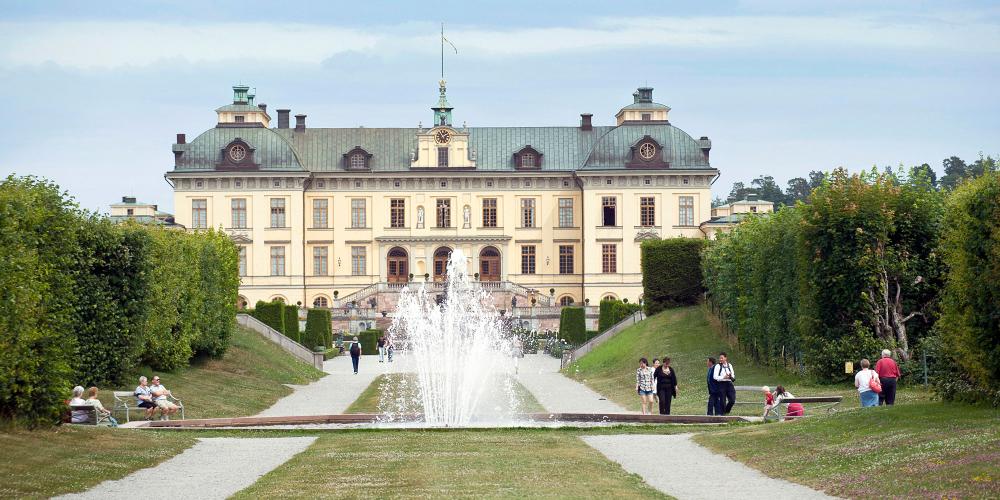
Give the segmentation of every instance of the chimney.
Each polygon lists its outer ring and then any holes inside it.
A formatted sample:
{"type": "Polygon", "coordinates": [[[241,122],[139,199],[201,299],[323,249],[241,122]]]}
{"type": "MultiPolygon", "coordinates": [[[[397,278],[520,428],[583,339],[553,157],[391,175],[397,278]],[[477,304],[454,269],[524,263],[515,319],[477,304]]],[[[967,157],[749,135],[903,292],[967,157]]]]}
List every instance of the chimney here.
{"type": "Polygon", "coordinates": [[[277,109],[278,117],[278,129],[285,129],[289,128],[289,119],[290,109],[277,109]]]}
{"type": "Polygon", "coordinates": [[[580,129],[584,131],[591,131],[593,127],[592,126],[592,113],[583,113],[579,116],[581,116],[581,120],[580,129]]]}
{"type": "Polygon", "coordinates": [[[257,105],[260,110],[266,113],[267,111],[267,104],[261,103],[257,105]]]}
{"type": "Polygon", "coordinates": [[[305,120],[307,115],[303,114],[298,114],[294,116],[296,120],[295,130],[298,132],[304,131],[306,128],[305,120]]]}
{"type": "Polygon", "coordinates": [[[136,202],[136,197],[131,197],[126,196],[122,197],[122,203],[128,203],[135,204],[136,202]]]}
{"type": "Polygon", "coordinates": [[[709,154],[712,146],[711,141],[707,136],[701,136],[698,142],[700,148],[706,161],[709,160],[709,154]]]}
{"type": "Polygon", "coordinates": [[[179,144],[185,144],[186,142],[186,135],[183,133],[180,133],[176,134],[176,143],[179,144]]]}

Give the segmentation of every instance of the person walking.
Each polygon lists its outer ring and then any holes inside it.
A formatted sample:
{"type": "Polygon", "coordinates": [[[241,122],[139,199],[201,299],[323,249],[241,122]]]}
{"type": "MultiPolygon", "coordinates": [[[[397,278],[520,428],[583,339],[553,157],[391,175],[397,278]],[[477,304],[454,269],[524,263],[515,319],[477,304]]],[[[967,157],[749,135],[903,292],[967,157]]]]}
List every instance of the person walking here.
{"type": "Polygon", "coordinates": [[[900,371],[898,366],[891,356],[891,351],[888,349],[883,349],[880,360],[876,362],[874,370],[878,376],[882,387],[882,392],[878,394],[879,401],[879,405],[894,405],[897,386],[897,380],[900,376],[900,371]]]}
{"type": "Polygon", "coordinates": [[[354,374],[358,374],[359,362],[360,357],[362,353],[362,349],[357,337],[355,336],[353,340],[349,350],[352,362],[354,374]]]}
{"type": "Polygon", "coordinates": [[[380,335],[377,341],[377,348],[379,359],[379,363],[383,363],[387,352],[386,345],[386,340],[384,335],[380,335]]]}
{"type": "Polygon", "coordinates": [[[711,357],[707,357],[707,364],[708,369],[706,377],[708,392],[707,415],[711,416],[716,414],[718,394],[718,383],[714,380],[713,373],[716,362],[715,358],[711,357]]]}
{"type": "Polygon", "coordinates": [[[670,363],[671,361],[669,357],[664,357],[661,364],[653,373],[654,378],[656,382],[656,392],[659,402],[659,415],[670,415],[672,399],[676,397],[677,393],[677,378],[675,370],[671,368],[670,363]]]}
{"type": "Polygon", "coordinates": [[[869,369],[871,362],[867,359],[861,359],[861,365],[862,369],[855,375],[855,384],[858,391],[861,404],[862,407],[873,407],[878,405],[878,393],[873,390],[872,385],[873,381],[878,383],[878,376],[876,372],[869,369]]]}
{"type": "Polygon", "coordinates": [[[728,361],[727,353],[720,351],[718,361],[713,370],[713,377],[718,385],[716,415],[725,415],[729,414],[736,400],[736,393],[734,383],[736,379],[733,367],[728,361]]]}
{"type": "Polygon", "coordinates": [[[653,383],[652,371],[649,366],[646,358],[639,359],[639,367],[636,371],[636,390],[640,398],[641,410],[641,414],[651,414],[654,390],[653,383]]]}

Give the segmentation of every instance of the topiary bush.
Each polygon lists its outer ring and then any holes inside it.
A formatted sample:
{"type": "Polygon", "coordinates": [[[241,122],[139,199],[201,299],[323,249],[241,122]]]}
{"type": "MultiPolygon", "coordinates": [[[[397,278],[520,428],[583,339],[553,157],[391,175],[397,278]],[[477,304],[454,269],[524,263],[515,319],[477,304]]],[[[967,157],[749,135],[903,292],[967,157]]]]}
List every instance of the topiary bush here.
{"type": "Polygon", "coordinates": [[[603,332],[619,322],[637,312],[642,307],[637,304],[631,304],[615,299],[609,299],[600,301],[599,318],[599,326],[598,331],[603,332]]]}
{"type": "Polygon", "coordinates": [[[581,307],[562,307],[560,318],[559,334],[560,338],[573,345],[578,345],[586,341],[587,337],[585,309],[581,307]]]}
{"type": "Polygon", "coordinates": [[[641,260],[643,291],[647,313],[651,315],[668,308],[694,304],[698,302],[703,291],[703,282],[701,262],[701,253],[705,246],[705,240],[688,238],[673,238],[661,240],[648,240],[643,242],[641,248],[641,260]]]}
{"type": "Polygon", "coordinates": [[[357,336],[361,345],[363,355],[370,355],[377,354],[377,341],[379,337],[383,335],[383,330],[377,329],[370,329],[358,333],[357,336]]]}
{"type": "Polygon", "coordinates": [[[298,306],[292,305],[283,305],[283,324],[284,328],[283,333],[289,338],[301,344],[302,340],[300,333],[298,315],[298,306]]]}
{"type": "Polygon", "coordinates": [[[258,301],[255,306],[255,308],[251,311],[251,315],[265,324],[283,334],[285,330],[284,323],[284,303],[277,301],[268,302],[258,301]]]}
{"type": "Polygon", "coordinates": [[[332,340],[331,315],[329,310],[325,309],[308,309],[305,331],[303,335],[303,341],[305,346],[312,349],[317,346],[323,346],[327,348],[331,346],[332,340]]]}

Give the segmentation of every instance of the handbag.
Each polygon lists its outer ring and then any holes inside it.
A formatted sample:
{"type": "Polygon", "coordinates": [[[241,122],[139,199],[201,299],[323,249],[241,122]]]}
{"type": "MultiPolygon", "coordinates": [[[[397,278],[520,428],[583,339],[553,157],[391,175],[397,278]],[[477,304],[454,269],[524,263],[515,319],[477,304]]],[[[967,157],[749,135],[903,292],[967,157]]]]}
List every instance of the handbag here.
{"type": "Polygon", "coordinates": [[[882,394],[882,387],[879,379],[878,378],[877,374],[873,371],[870,379],[869,386],[872,391],[877,394],[882,394]]]}

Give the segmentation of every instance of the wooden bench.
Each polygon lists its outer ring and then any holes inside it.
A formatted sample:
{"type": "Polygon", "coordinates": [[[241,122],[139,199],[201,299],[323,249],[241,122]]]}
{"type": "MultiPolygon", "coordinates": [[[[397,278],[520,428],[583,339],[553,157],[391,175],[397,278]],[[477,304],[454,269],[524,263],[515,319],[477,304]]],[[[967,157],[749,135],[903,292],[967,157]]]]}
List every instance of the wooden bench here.
{"type": "MultiPolygon", "coordinates": [[[[138,411],[144,414],[147,409],[137,406],[136,399],[134,393],[130,391],[113,391],[115,403],[112,412],[124,412],[126,422],[130,422],[130,411],[138,411]]],[[[182,420],[185,418],[185,408],[181,400],[176,398],[169,394],[166,399],[178,406],[182,420]]]]}
{"type": "Polygon", "coordinates": [[[70,405],[71,419],[73,412],[79,411],[83,411],[87,412],[87,420],[80,422],[74,422],[70,421],[71,424],[76,425],[90,425],[97,426],[99,420],[96,406],[89,404],[85,404],[81,405],[70,405]]]}
{"type": "Polygon", "coordinates": [[[814,397],[796,397],[781,400],[779,404],[769,409],[765,415],[765,420],[772,419],[780,420],[784,418],[794,419],[809,416],[804,410],[802,416],[785,416],[781,415],[782,407],[787,404],[796,403],[802,404],[804,408],[808,404],[813,404],[818,405],[813,407],[813,412],[824,410],[828,413],[836,412],[836,406],[842,402],[843,396],[818,396],[814,397]]]}

